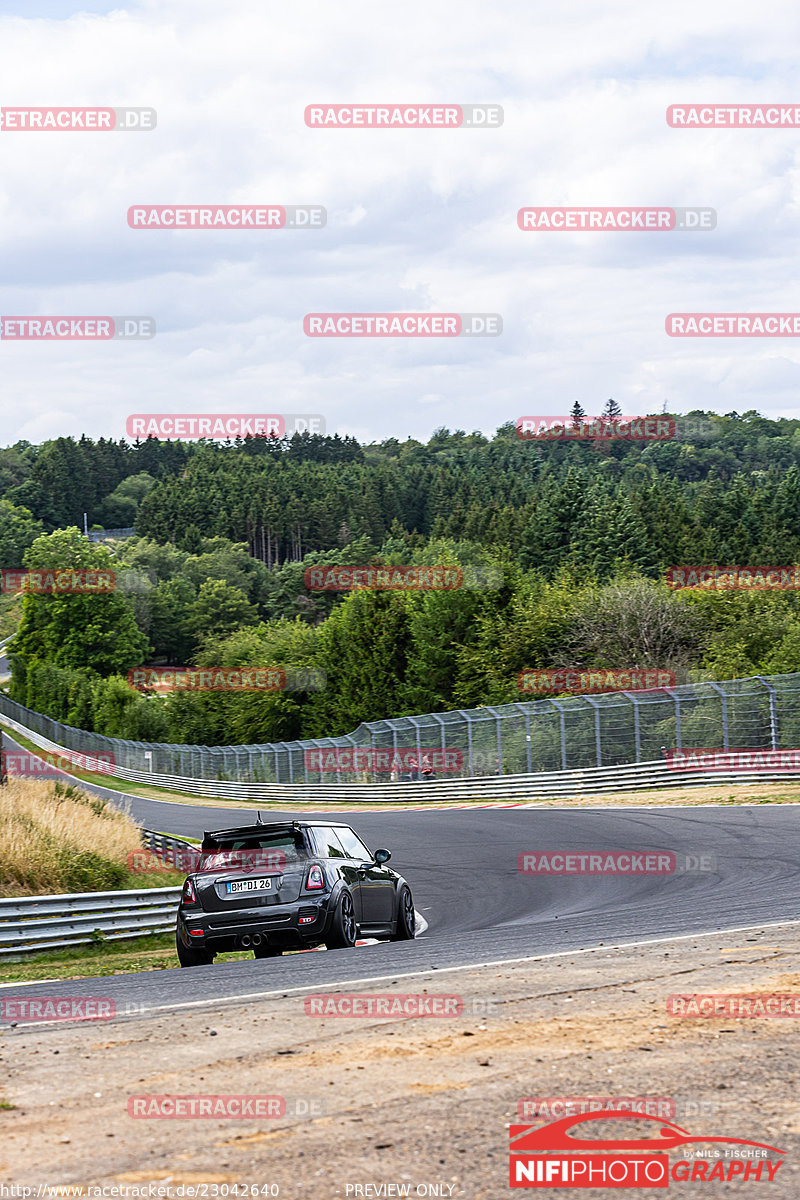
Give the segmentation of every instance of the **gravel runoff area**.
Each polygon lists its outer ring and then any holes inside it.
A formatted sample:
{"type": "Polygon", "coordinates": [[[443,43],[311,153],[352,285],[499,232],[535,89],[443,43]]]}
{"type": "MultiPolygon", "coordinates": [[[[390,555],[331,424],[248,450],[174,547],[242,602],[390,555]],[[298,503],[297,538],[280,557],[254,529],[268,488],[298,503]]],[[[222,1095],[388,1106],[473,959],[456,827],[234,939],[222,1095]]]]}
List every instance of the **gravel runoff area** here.
{"type": "MultiPolygon", "coordinates": [[[[258,1187],[260,1195],[331,1197],[438,1196],[494,1200],[509,1194],[508,1126],[543,1120],[531,1114],[530,1098],[553,1097],[550,1119],[562,1115],[558,1098],[660,1098],[650,1103],[692,1134],[738,1137],[777,1146],[787,1154],[772,1182],[669,1183],[674,1193],[715,1199],[763,1186],[765,1195],[795,1200],[800,1192],[800,1098],[797,1091],[799,1019],[678,1018],[668,1014],[667,996],[691,993],[800,993],[798,923],[730,933],[694,936],[622,948],[604,947],[497,966],[438,971],[354,985],[354,992],[395,996],[459,997],[462,1015],[392,1019],[316,1015],[322,1004],[347,1008],[347,986],[300,990],[257,1001],[189,1005],[172,1012],[135,1012],[106,1023],[65,1024],[0,1026],[0,1074],[6,1107],[0,1110],[0,1177],[16,1185],[75,1184],[128,1186],[116,1194],[135,1196],[157,1182],[168,1197],[223,1195],[235,1185],[258,1187]],[[131,1097],[172,1096],[279,1096],[259,1116],[168,1119],[129,1116],[131,1097]],[[527,1116],[517,1115],[528,1097],[527,1116]]],[[[268,987],[267,964],[254,962],[254,992],[268,987]]],[[[346,952],[331,954],[333,977],[346,978],[346,952]]],[[[558,1196],[609,1196],[608,1189],[564,1189],[558,1196]]],[[[665,1192],[643,1188],[627,1194],[656,1197],[665,1192]]]]}

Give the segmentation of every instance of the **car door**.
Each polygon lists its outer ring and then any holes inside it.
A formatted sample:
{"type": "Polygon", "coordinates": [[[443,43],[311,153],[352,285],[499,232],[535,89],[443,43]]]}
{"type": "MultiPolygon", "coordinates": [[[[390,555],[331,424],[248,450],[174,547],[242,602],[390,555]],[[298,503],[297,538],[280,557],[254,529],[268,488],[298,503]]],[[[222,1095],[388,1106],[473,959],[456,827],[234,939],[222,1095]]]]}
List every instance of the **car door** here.
{"type": "Polygon", "coordinates": [[[385,867],[373,864],[373,857],[372,853],[350,827],[338,826],[334,828],[339,841],[350,858],[360,866],[368,863],[372,865],[360,872],[363,919],[364,926],[389,926],[393,920],[395,908],[395,877],[393,872],[385,867]]]}
{"type": "Polygon", "coordinates": [[[356,924],[361,925],[363,920],[363,902],[362,877],[358,870],[358,865],[346,851],[338,836],[338,830],[333,827],[314,827],[314,838],[320,855],[326,859],[332,860],[353,897],[356,924]]]}

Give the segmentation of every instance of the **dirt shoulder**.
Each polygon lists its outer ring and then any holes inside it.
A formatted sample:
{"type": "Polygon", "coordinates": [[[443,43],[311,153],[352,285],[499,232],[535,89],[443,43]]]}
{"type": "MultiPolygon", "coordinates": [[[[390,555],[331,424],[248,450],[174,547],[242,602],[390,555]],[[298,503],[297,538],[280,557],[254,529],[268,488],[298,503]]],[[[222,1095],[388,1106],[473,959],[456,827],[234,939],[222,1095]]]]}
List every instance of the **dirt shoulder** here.
{"type": "MultiPolygon", "coordinates": [[[[14,1183],[147,1184],[158,1180],[173,1190],[194,1183],[280,1187],[280,1196],[357,1197],[404,1194],[362,1189],[383,1184],[409,1185],[409,1194],[495,1199],[508,1193],[508,1125],[521,1121],[517,1107],[524,1097],[654,1097],[691,1133],[740,1137],[778,1146],[788,1154],[768,1194],[788,1198],[800,1192],[800,1101],[797,1086],[799,1023],[790,1019],[680,1019],[667,1015],[667,996],[677,993],[800,992],[800,957],[795,926],[754,933],[706,936],[620,950],[601,949],[497,967],[437,972],[370,986],[370,993],[457,996],[464,1003],[462,1016],[390,1019],[306,1015],[304,991],[260,1002],[137,1015],[110,1023],[11,1029],[3,1025],[0,1050],[6,1100],[17,1108],[0,1112],[0,1174],[14,1183]],[[138,1119],[127,1115],[131,1096],[284,1096],[288,1111],[274,1118],[138,1119]]],[[[743,1194],[752,1183],[672,1185],[693,1195],[743,1194]]],[[[268,986],[268,964],[253,962],[254,989],[268,986]]],[[[580,1190],[580,1197],[607,1195],[606,1191],[580,1190]]],[[[341,990],[324,989],[326,997],[343,997],[341,990]]]]}

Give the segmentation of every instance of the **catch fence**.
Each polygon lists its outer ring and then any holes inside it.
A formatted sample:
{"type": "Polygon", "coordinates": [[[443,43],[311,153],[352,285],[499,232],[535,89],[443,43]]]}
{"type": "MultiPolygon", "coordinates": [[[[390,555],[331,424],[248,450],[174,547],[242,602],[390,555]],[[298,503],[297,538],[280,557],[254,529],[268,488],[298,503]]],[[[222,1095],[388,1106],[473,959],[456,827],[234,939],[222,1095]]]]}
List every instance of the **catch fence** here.
{"type": "Polygon", "coordinates": [[[125,778],[168,777],[176,787],[183,780],[260,785],[340,785],[388,783],[415,777],[410,758],[429,758],[437,781],[592,770],[665,761],[670,751],[701,747],[720,749],[761,748],[774,750],[800,747],[800,673],[717,682],[704,682],[640,692],[618,692],[545,699],[368,722],[344,736],[267,744],[214,746],[132,742],[77,729],[26,708],[0,693],[0,715],[7,727],[27,730],[77,756],[77,766],[87,759],[110,763],[109,774],[125,778]]]}

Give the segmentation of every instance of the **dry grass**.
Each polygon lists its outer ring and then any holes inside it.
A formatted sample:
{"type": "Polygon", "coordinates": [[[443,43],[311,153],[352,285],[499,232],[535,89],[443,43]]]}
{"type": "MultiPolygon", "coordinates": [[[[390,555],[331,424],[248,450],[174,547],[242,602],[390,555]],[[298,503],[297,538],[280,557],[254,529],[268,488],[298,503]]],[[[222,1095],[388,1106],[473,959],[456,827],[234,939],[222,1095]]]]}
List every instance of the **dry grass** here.
{"type": "Polygon", "coordinates": [[[11,778],[6,786],[0,787],[0,895],[15,896],[124,888],[129,875],[128,855],[141,847],[140,831],[130,816],[113,808],[103,799],[88,795],[75,785],[11,778]]]}

